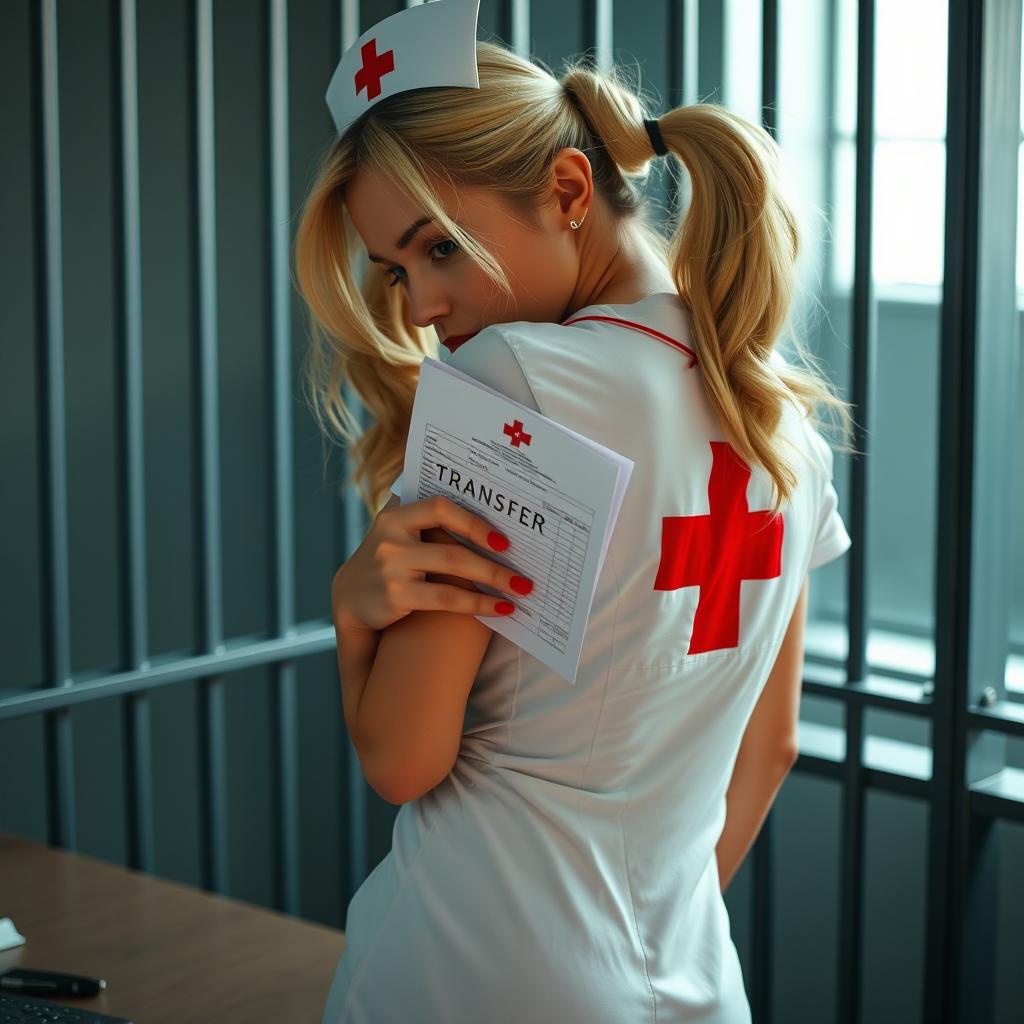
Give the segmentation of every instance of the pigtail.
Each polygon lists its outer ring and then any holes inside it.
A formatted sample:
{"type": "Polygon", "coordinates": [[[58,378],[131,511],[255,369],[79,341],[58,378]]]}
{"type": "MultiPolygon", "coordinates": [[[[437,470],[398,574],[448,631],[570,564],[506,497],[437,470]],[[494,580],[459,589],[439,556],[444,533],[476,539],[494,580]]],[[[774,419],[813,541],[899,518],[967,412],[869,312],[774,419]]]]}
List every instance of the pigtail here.
{"type": "MultiPolygon", "coordinates": [[[[821,403],[839,414],[843,429],[842,451],[853,451],[848,443],[852,422],[847,403],[836,395],[797,335],[791,339],[797,355],[808,369],[772,362],[772,352],[788,320],[793,300],[800,243],[798,225],[782,189],[779,146],[767,131],[718,104],[697,103],[670,110],[657,120],[667,149],[686,166],[692,190],[688,210],[666,243],[666,262],[681,297],[691,313],[695,344],[707,395],[734,450],[749,464],[761,465],[773,480],[773,514],[789,499],[798,479],[781,452],[778,430],[785,403],[796,399],[818,427],[815,407],[821,403]]],[[[614,72],[606,75],[576,64],[561,81],[618,168],[630,175],[644,171],[655,154],[642,120],[650,116],[614,72]]]]}

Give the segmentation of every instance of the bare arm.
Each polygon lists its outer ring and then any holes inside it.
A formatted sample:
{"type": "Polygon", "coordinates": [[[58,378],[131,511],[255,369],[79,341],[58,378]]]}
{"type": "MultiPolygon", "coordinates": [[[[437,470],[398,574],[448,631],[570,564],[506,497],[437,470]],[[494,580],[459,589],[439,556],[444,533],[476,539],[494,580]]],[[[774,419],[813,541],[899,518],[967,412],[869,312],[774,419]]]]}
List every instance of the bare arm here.
{"type": "Polygon", "coordinates": [[[475,589],[473,580],[510,592],[513,571],[505,565],[470,551],[445,530],[473,539],[479,548],[493,541],[495,533],[487,521],[445,499],[429,498],[397,509],[398,499],[393,495],[356,551],[337,572],[331,589],[345,720],[367,781],[381,797],[395,804],[418,798],[447,775],[457,757],[468,696],[493,630],[475,617],[496,615],[496,599],[475,589]]]}
{"type": "MultiPolygon", "coordinates": [[[[356,744],[358,735],[357,724],[359,709],[365,689],[378,650],[381,631],[358,629],[347,626],[335,610],[335,625],[339,675],[342,685],[342,703],[348,733],[356,744]]],[[[336,573],[332,586],[332,605],[337,609],[337,597],[340,575],[336,573]]]]}
{"type": "MultiPolygon", "coordinates": [[[[362,701],[359,724],[364,741],[374,753],[372,775],[364,771],[371,786],[388,802],[399,804],[420,798],[449,774],[458,755],[468,698],[494,630],[471,615],[453,611],[416,610],[381,631],[362,701]]],[[[427,573],[427,580],[447,583],[477,593],[475,586],[466,579],[444,573],[427,573]]],[[[424,541],[459,546],[443,529],[423,530],[424,541]]]]}
{"type": "Polygon", "coordinates": [[[798,755],[797,732],[804,652],[804,638],[808,583],[806,578],[774,665],[750,718],[740,746],[726,797],[726,820],[716,850],[721,888],[724,892],[755,840],[779,789],[798,755]]]}

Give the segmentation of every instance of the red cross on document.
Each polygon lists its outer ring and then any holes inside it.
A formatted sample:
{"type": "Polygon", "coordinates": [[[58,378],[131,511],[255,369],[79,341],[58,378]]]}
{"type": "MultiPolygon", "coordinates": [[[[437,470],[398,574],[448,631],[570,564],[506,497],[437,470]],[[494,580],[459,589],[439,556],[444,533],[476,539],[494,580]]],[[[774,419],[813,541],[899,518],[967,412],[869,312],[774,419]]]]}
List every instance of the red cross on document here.
{"type": "Polygon", "coordinates": [[[519,447],[521,442],[530,445],[533,436],[523,431],[523,424],[520,420],[515,420],[512,426],[506,423],[503,428],[503,432],[511,438],[510,442],[512,446],[519,447]]]}
{"type": "Polygon", "coordinates": [[[356,96],[365,88],[367,92],[366,100],[372,100],[381,94],[380,82],[384,75],[395,70],[394,51],[389,49],[379,56],[376,52],[376,38],[367,41],[361,48],[362,65],[357,71],[354,77],[356,96]]]}
{"type": "Polygon", "coordinates": [[[746,493],[751,469],[726,442],[710,441],[713,458],[708,490],[710,513],[705,515],[663,517],[661,558],[653,590],[673,590],[694,585],[700,588],[688,655],[738,646],[740,593],[742,580],[762,580],[780,577],[783,533],[783,516],[772,517],[770,510],[748,511],[746,493]]]}

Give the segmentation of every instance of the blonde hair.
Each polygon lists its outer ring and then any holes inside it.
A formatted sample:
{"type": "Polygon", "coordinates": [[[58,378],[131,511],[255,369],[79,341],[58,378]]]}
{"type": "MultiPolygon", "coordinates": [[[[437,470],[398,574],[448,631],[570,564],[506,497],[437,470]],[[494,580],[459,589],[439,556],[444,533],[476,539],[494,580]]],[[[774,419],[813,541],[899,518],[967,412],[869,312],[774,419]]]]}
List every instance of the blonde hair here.
{"type": "Polygon", "coordinates": [[[324,438],[335,437],[349,448],[352,471],[343,486],[354,483],[372,515],[386,502],[389,485],[402,469],[413,399],[423,358],[439,353],[436,333],[411,324],[405,288],[390,289],[386,268],[368,263],[361,286],[353,275],[358,237],[344,204],[345,188],[363,167],[388,180],[419,205],[507,296],[512,290],[495,257],[448,217],[431,182],[440,180],[500,196],[531,224],[548,194],[551,159],[565,147],[579,148],[590,160],[595,190],[618,219],[627,220],[664,261],[692,318],[695,345],[708,397],[733,448],[747,463],[761,465],[773,480],[776,514],[796,485],[796,475],[781,453],[776,432],[786,401],[798,400],[812,419],[818,403],[834,409],[843,420],[844,452],[851,427],[850,413],[794,334],[793,347],[807,369],[769,361],[790,313],[799,244],[797,223],[780,189],[778,145],[767,131],[718,105],[700,102],[670,110],[658,119],[665,145],[688,169],[692,197],[684,220],[668,238],[653,227],[640,189],[651,168],[652,146],[642,121],[650,116],[643,101],[615,70],[603,74],[575,59],[558,81],[546,70],[491,42],[476,42],[480,89],[438,88],[401,92],[374,105],[353,128],[334,140],[321,161],[302,210],[295,243],[295,267],[299,287],[310,311],[311,343],[305,363],[307,396],[324,438]],[[362,433],[342,392],[348,381],[373,421],[362,433]]]}

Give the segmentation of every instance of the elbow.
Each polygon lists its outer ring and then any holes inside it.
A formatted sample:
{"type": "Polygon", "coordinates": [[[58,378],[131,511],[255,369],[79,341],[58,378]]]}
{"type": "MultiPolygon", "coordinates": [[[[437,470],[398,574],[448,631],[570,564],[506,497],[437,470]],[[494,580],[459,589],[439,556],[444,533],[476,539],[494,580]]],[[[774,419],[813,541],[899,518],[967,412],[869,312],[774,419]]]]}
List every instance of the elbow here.
{"type": "Polygon", "coordinates": [[[421,794],[409,778],[400,773],[392,772],[381,777],[378,782],[373,788],[385,801],[395,806],[399,806],[419,798],[421,794]]]}
{"type": "Polygon", "coordinates": [[[783,744],[781,749],[780,760],[781,767],[783,774],[788,774],[792,769],[799,757],[799,745],[795,736],[783,744]]]}
{"type": "Polygon", "coordinates": [[[449,765],[442,771],[414,771],[408,763],[393,765],[364,765],[364,774],[370,787],[385,801],[396,806],[418,800],[438,785],[450,772],[453,765],[449,765]]]}
{"type": "Polygon", "coordinates": [[[437,785],[436,781],[428,785],[412,784],[407,781],[403,780],[397,783],[391,782],[383,784],[371,784],[371,788],[384,800],[392,805],[397,806],[418,800],[437,785]]]}
{"type": "Polygon", "coordinates": [[[388,766],[382,764],[381,759],[365,747],[357,747],[361,771],[367,784],[380,798],[389,803],[396,805],[404,802],[395,784],[394,773],[388,770],[388,766]]]}
{"type": "Polygon", "coordinates": [[[408,787],[397,784],[395,780],[378,772],[367,771],[365,767],[363,773],[369,787],[384,801],[395,806],[408,802],[416,797],[411,796],[408,787]]]}
{"type": "Polygon", "coordinates": [[[400,804],[406,803],[388,778],[383,778],[375,772],[369,772],[364,768],[361,775],[367,780],[367,784],[385,803],[392,804],[396,807],[400,804]]]}
{"type": "Polygon", "coordinates": [[[401,804],[408,802],[408,799],[404,798],[395,791],[388,787],[381,787],[370,783],[371,787],[382,800],[394,806],[401,806],[401,804]]]}

